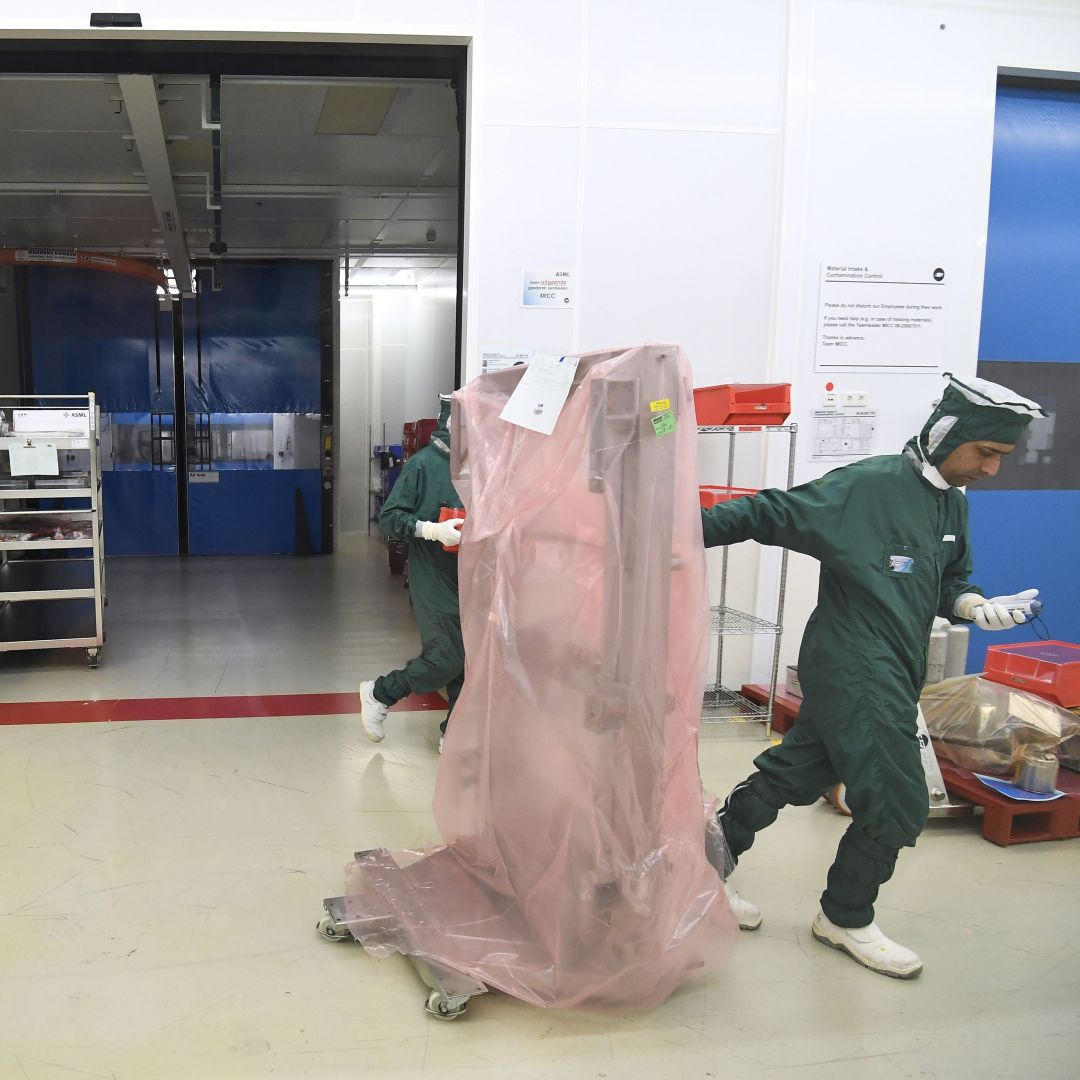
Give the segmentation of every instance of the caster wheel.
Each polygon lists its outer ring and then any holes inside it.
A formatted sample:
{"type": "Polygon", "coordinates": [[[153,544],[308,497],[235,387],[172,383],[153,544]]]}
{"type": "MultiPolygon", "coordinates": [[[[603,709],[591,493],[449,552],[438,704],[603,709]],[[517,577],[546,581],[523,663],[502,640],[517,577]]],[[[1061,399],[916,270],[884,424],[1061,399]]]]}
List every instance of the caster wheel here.
{"type": "Polygon", "coordinates": [[[842,783],[838,783],[825,797],[841,815],[852,817],[851,811],[846,801],[846,785],[842,783]]]}
{"type": "Polygon", "coordinates": [[[87,658],[88,668],[95,669],[99,667],[101,662],[100,649],[87,649],[87,658]]]}
{"type": "Polygon", "coordinates": [[[444,994],[437,990],[432,990],[427,999],[425,1006],[426,1011],[435,1018],[448,1021],[457,1019],[466,1013],[468,1003],[463,1003],[455,1008],[450,1008],[444,994]]]}
{"type": "Polygon", "coordinates": [[[317,934],[324,940],[332,942],[340,942],[349,940],[350,936],[345,927],[340,924],[329,914],[324,914],[316,925],[315,929],[317,934]]]}

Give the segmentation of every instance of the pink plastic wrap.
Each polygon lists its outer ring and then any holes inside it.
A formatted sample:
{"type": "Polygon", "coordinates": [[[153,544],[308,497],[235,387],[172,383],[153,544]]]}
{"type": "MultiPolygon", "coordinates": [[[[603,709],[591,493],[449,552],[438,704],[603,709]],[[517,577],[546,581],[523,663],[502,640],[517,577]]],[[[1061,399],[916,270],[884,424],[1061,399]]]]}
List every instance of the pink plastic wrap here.
{"type": "MultiPolygon", "coordinates": [[[[444,844],[426,852],[371,851],[347,867],[346,920],[352,933],[376,956],[395,950],[425,957],[539,1006],[654,1006],[666,998],[688,974],[724,961],[739,931],[707,853],[696,748],[709,630],[695,459],[696,435],[689,364],[677,346],[649,346],[582,355],[571,392],[552,436],[535,433],[498,419],[524,368],[482,376],[454,395],[452,470],[467,515],[459,559],[462,623],[467,660],[466,680],[452,717],[435,789],[434,812],[444,844]]],[[[713,860],[722,841],[714,829],[708,840],[713,860]]]]}

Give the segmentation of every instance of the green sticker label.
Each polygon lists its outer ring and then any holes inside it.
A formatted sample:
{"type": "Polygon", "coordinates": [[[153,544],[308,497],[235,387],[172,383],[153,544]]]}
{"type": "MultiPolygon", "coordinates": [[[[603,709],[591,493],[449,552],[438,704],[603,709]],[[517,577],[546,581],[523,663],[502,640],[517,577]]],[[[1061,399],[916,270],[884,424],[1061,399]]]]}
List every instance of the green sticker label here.
{"type": "Polygon", "coordinates": [[[676,427],[675,419],[673,414],[669,409],[651,417],[651,421],[655,430],[657,437],[662,437],[670,434],[674,432],[676,427]]]}

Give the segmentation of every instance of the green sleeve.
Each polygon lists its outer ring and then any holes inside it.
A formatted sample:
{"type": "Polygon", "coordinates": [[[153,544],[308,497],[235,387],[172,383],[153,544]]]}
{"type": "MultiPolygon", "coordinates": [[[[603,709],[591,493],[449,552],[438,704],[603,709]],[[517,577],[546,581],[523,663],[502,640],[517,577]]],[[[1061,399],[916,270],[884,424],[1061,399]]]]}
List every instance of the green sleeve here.
{"type": "Polygon", "coordinates": [[[951,559],[946,563],[941,581],[939,608],[937,614],[955,624],[969,625],[967,620],[958,619],[953,610],[957,598],[965,593],[982,593],[981,588],[973,584],[968,580],[972,570],[972,560],[968,529],[968,509],[966,499],[961,495],[961,518],[957,531],[951,559]]]}
{"type": "Polygon", "coordinates": [[[728,545],[751,539],[765,545],[780,546],[824,560],[831,549],[831,538],[841,528],[851,483],[842,468],[818,479],[790,490],[768,489],[751,496],[745,496],[701,511],[705,547],[728,545]]]}
{"type": "Polygon", "coordinates": [[[379,525],[384,534],[392,538],[408,541],[415,539],[415,529],[418,518],[416,512],[422,497],[422,475],[418,463],[418,459],[414,456],[406,461],[399,476],[383,506],[379,520],[379,525]]]}

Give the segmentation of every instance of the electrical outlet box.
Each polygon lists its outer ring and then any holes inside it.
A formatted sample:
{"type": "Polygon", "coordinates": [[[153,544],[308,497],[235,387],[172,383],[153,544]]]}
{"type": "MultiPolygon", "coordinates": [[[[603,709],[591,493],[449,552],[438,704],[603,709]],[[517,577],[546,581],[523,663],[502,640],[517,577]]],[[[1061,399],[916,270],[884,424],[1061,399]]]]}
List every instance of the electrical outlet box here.
{"type": "Polygon", "coordinates": [[[864,392],[852,392],[843,394],[843,403],[845,407],[865,407],[868,403],[868,395],[864,392]]]}
{"type": "Polygon", "coordinates": [[[826,408],[835,408],[838,404],[838,395],[835,393],[826,393],[823,398],[823,406],[826,408]]]}

